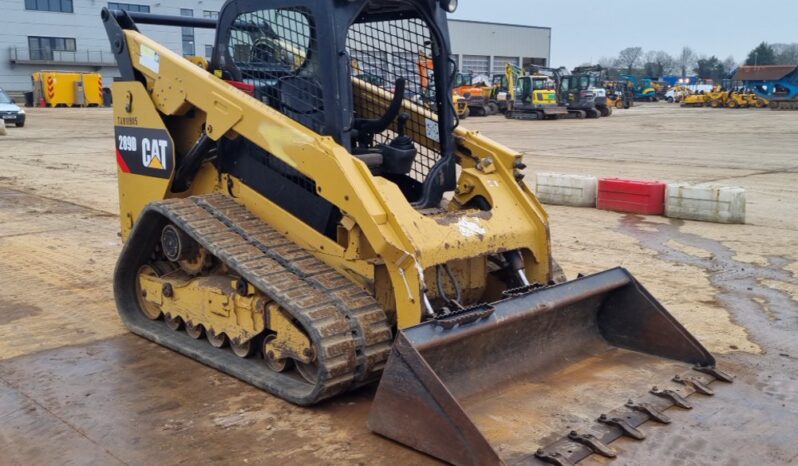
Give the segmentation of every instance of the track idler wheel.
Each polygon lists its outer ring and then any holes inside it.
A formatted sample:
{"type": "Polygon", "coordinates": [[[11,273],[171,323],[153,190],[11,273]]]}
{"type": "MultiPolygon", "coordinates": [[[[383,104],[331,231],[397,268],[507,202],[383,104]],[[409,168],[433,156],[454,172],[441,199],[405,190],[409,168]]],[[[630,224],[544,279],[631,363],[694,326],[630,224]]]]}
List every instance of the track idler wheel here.
{"type": "MultiPolygon", "coordinates": [[[[136,288],[137,286],[137,294],[139,302],[139,306],[143,314],[150,320],[156,320],[161,317],[162,313],[160,306],[146,299],[146,290],[141,289],[140,283],[137,279],[136,288]]],[[[157,277],[163,275],[156,268],[150,265],[144,265],[139,268],[138,276],[147,275],[157,277]]]]}
{"type": "Polygon", "coordinates": [[[263,358],[269,368],[276,372],[283,372],[289,369],[292,364],[292,359],[288,358],[276,358],[274,352],[269,349],[269,342],[275,339],[277,335],[271,334],[273,335],[268,335],[263,339],[262,350],[263,358]]]}
{"type": "Polygon", "coordinates": [[[194,240],[173,224],[169,224],[164,227],[161,234],[161,247],[164,254],[169,261],[176,263],[187,273],[191,275],[196,275],[201,273],[209,263],[210,256],[207,250],[203,248],[194,240]]]}
{"type": "Polygon", "coordinates": [[[305,379],[308,383],[315,384],[318,382],[318,378],[319,368],[317,363],[315,360],[310,363],[303,363],[299,361],[295,361],[297,370],[304,380],[305,379]]]}
{"type": "Polygon", "coordinates": [[[196,255],[198,246],[194,240],[174,225],[170,224],[163,228],[161,236],[161,245],[163,252],[167,259],[173,262],[190,258],[196,255]]]}

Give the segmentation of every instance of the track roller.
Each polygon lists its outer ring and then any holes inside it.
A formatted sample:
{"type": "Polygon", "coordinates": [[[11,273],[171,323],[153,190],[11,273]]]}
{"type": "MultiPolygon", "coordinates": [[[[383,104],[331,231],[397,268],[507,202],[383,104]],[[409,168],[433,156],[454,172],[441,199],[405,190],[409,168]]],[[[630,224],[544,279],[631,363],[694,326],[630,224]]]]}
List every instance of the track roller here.
{"type": "Polygon", "coordinates": [[[183,323],[182,319],[178,316],[173,317],[167,314],[168,315],[164,315],[164,320],[167,327],[172,330],[177,331],[183,328],[183,323]]]}
{"type": "Polygon", "coordinates": [[[185,326],[185,331],[191,338],[196,339],[201,339],[204,334],[204,328],[202,324],[194,325],[186,321],[185,326]]]}
{"type": "Polygon", "coordinates": [[[217,333],[212,330],[208,330],[206,333],[206,337],[208,341],[211,345],[216,348],[220,348],[224,347],[227,342],[227,336],[223,333],[217,333]]]}

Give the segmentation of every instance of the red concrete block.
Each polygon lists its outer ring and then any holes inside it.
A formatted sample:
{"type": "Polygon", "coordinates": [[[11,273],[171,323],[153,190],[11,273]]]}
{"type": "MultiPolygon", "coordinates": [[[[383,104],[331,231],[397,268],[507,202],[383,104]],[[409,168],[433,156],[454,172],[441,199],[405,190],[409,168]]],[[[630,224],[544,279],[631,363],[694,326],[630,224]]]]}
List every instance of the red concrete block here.
{"type": "Polygon", "coordinates": [[[664,207],[666,184],[658,181],[636,180],[613,178],[603,178],[598,181],[597,209],[635,213],[649,215],[660,215],[664,213],[664,207]]]}

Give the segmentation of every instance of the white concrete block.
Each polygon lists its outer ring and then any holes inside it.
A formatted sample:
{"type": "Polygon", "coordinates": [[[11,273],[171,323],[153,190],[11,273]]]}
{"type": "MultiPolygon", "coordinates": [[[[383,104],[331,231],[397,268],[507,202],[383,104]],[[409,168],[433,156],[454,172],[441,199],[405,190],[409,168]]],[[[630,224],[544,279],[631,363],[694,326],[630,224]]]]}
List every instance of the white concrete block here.
{"type": "Polygon", "coordinates": [[[4,122],[0,121],[0,136],[4,136],[7,134],[6,129],[4,122]]]}
{"type": "Polygon", "coordinates": [[[589,207],[595,207],[596,203],[597,187],[598,181],[596,177],[590,176],[550,173],[538,173],[536,177],[536,195],[541,202],[546,204],[589,207]]]}
{"type": "Polygon", "coordinates": [[[713,185],[691,185],[684,183],[672,183],[667,185],[665,207],[665,216],[673,218],[687,219],[721,223],[745,223],[745,213],[746,207],[745,192],[744,188],[713,185]]]}

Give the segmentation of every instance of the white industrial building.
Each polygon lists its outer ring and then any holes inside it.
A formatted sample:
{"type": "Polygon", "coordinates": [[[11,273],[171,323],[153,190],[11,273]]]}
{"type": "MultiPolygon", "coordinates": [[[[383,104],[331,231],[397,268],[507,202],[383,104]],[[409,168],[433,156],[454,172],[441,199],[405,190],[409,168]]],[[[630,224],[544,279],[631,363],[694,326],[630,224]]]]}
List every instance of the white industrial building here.
{"type": "Polygon", "coordinates": [[[449,25],[452,48],[461,70],[471,71],[475,74],[490,74],[503,73],[507,62],[526,68],[530,65],[548,66],[550,62],[551,46],[551,28],[544,27],[457,20],[451,20],[449,25]]]}
{"type": "MultiPolygon", "coordinates": [[[[109,2],[97,0],[0,0],[0,9],[3,13],[3,26],[0,30],[0,88],[13,92],[31,91],[31,73],[42,70],[100,71],[108,84],[118,73],[100,16],[101,7],[106,7],[158,14],[216,18],[223,2],[219,0],[197,0],[190,2],[183,0],[139,0],[135,3],[109,2]]],[[[472,71],[476,74],[501,73],[507,62],[525,66],[531,64],[549,65],[550,56],[551,28],[544,27],[452,20],[450,26],[453,52],[461,70],[472,71]]],[[[140,30],[180,54],[210,56],[213,40],[213,31],[193,28],[176,28],[142,25],[140,30]]]]}

